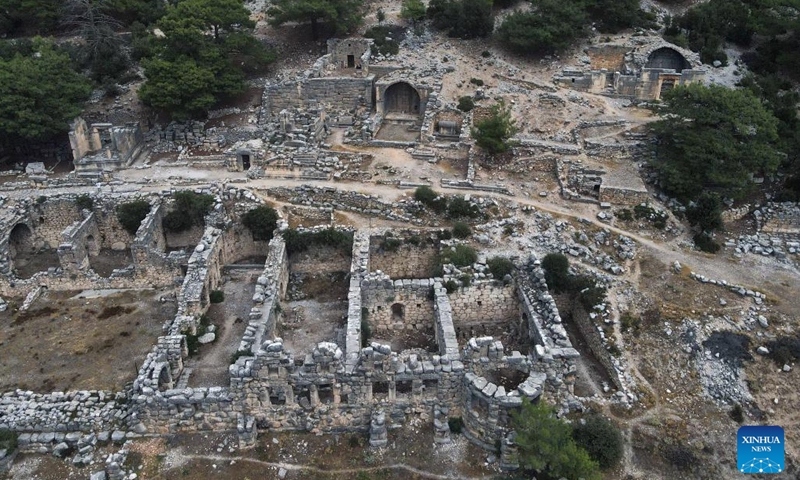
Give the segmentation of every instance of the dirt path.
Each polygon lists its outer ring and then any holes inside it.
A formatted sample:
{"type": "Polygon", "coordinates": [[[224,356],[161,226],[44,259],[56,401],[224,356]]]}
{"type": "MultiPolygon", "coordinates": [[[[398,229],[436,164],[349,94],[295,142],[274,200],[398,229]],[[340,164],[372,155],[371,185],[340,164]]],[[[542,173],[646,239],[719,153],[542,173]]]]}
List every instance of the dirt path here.
{"type": "Polygon", "coordinates": [[[187,363],[187,367],[192,369],[189,378],[189,387],[206,387],[229,384],[228,369],[231,357],[237,349],[247,324],[247,319],[252,303],[252,299],[255,289],[255,280],[261,270],[230,270],[227,274],[230,278],[223,286],[225,301],[220,304],[213,305],[209,311],[210,320],[218,326],[216,333],[217,337],[213,343],[201,347],[198,356],[193,358],[187,363]]]}
{"type": "MultiPolygon", "coordinates": [[[[323,474],[356,474],[362,472],[372,472],[383,471],[388,469],[395,470],[402,470],[423,478],[435,480],[479,480],[486,477],[472,477],[461,475],[454,476],[430,473],[406,464],[401,463],[397,463],[386,465],[379,465],[367,467],[342,469],[323,469],[312,466],[279,462],[271,462],[238,456],[198,455],[185,454],[183,457],[190,460],[207,460],[230,463],[232,461],[253,464],[278,469],[282,468],[288,471],[305,471],[323,474]]],[[[168,477],[162,475],[163,479],[168,477]]]]}

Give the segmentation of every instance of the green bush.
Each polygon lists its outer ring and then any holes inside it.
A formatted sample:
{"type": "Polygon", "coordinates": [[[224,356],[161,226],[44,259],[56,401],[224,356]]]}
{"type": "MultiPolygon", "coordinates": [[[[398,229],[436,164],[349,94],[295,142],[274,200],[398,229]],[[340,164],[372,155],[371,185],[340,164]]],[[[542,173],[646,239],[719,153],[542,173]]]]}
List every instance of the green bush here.
{"type": "Polygon", "coordinates": [[[461,196],[455,196],[447,203],[447,216],[452,219],[463,218],[473,218],[477,216],[478,212],[477,208],[473,206],[461,196]]]}
{"type": "Polygon", "coordinates": [[[266,206],[260,206],[246,212],[242,217],[242,223],[250,230],[254,240],[264,241],[268,241],[272,239],[274,230],[277,228],[277,224],[279,217],[277,212],[273,208],[266,206]]]}
{"type": "Polygon", "coordinates": [[[389,237],[385,237],[381,244],[381,247],[384,251],[389,252],[393,252],[397,251],[403,242],[401,240],[389,237]]]}
{"type": "Polygon", "coordinates": [[[177,192],[173,194],[174,204],[174,209],[166,215],[163,220],[163,226],[167,231],[174,232],[180,232],[185,231],[196,225],[203,225],[205,216],[211,209],[215,202],[214,196],[207,194],[199,194],[188,190],[177,192]]]}
{"type": "Polygon", "coordinates": [[[451,433],[459,434],[462,432],[464,424],[462,417],[449,417],[448,420],[448,426],[451,433]]]}
{"type": "Polygon", "coordinates": [[[78,196],[75,200],[75,205],[81,210],[92,210],[94,202],[92,197],[88,195],[84,194],[78,196]]]}
{"type": "Polygon", "coordinates": [[[572,436],[578,446],[586,450],[590,457],[597,462],[602,469],[608,469],[619,463],[623,454],[623,439],[619,428],[609,420],[598,414],[588,416],[582,425],[579,421],[574,428],[572,436]]]}
{"type": "Polygon", "coordinates": [[[635,315],[630,311],[624,311],[620,317],[620,326],[621,332],[625,333],[632,330],[634,331],[638,331],[640,327],[641,323],[641,318],[635,315]]]}
{"type": "Polygon", "coordinates": [[[720,244],[713,240],[711,236],[703,232],[697,234],[692,238],[695,244],[701,251],[714,254],[718,252],[721,248],[720,244]]]}
{"type": "Polygon", "coordinates": [[[117,219],[126,231],[132,235],[135,235],[141,223],[150,211],[151,207],[150,203],[146,200],[139,200],[121,204],[116,208],[117,219]]]}
{"type": "Polygon", "coordinates": [[[18,434],[13,431],[4,429],[0,429],[0,450],[7,450],[9,454],[15,451],[18,445],[18,434]]]}
{"type": "Polygon", "coordinates": [[[452,293],[458,290],[459,286],[459,285],[456,281],[452,280],[447,280],[449,281],[445,282],[444,286],[448,294],[452,293]]]}
{"type": "Polygon", "coordinates": [[[212,290],[209,296],[210,301],[212,304],[224,302],[225,298],[225,296],[224,291],[220,290],[212,290]]]}
{"type": "Polygon", "coordinates": [[[473,248],[467,245],[457,245],[454,250],[448,252],[448,257],[450,262],[457,267],[465,267],[474,264],[477,260],[477,253],[473,248]]]}
{"type": "Polygon", "coordinates": [[[729,413],[729,417],[737,423],[741,424],[744,420],[744,414],[742,406],[736,403],[729,413]]]}
{"type": "Polygon", "coordinates": [[[347,232],[343,232],[331,227],[326,229],[315,232],[299,232],[294,229],[288,229],[282,232],[286,244],[287,254],[291,254],[305,251],[312,246],[327,246],[332,247],[349,256],[352,252],[353,233],[347,232]]]}
{"type": "Polygon", "coordinates": [[[390,37],[392,33],[388,26],[379,25],[372,27],[365,32],[364,37],[373,39],[376,50],[374,53],[378,53],[384,55],[397,55],[399,52],[399,43],[390,37]]]}
{"type": "Polygon", "coordinates": [[[463,287],[469,287],[471,284],[472,280],[472,276],[467,274],[466,274],[459,276],[459,279],[463,287]]]}
{"type": "Polygon", "coordinates": [[[510,138],[518,132],[515,122],[512,118],[510,109],[502,101],[491,107],[490,116],[477,122],[472,130],[472,135],[475,139],[477,145],[492,155],[506,152],[511,148],[512,144],[510,138]]]}
{"type": "Polygon", "coordinates": [[[487,265],[491,274],[492,274],[494,278],[498,280],[502,280],[505,276],[511,274],[514,269],[514,265],[509,259],[501,257],[493,257],[487,261],[487,265]]]}
{"type": "Polygon", "coordinates": [[[469,96],[463,96],[459,98],[457,108],[464,112],[468,112],[475,108],[475,104],[473,98],[469,96]]]}
{"type": "Polygon", "coordinates": [[[569,288],[570,281],[569,268],[569,261],[567,257],[559,253],[552,253],[546,255],[541,262],[548,288],[557,293],[561,293],[569,288]]]}
{"type": "Polygon", "coordinates": [[[468,237],[472,234],[470,227],[466,224],[462,222],[455,222],[453,226],[452,233],[455,238],[464,239],[468,237]]]}
{"type": "Polygon", "coordinates": [[[629,221],[633,220],[633,216],[630,210],[626,208],[622,208],[624,209],[619,210],[616,215],[618,219],[625,221],[629,221]]]}
{"type": "Polygon", "coordinates": [[[483,80],[482,79],[472,78],[470,79],[470,83],[475,85],[478,86],[483,86],[484,84],[483,80]]]}
{"type": "Polygon", "coordinates": [[[447,32],[450,37],[465,38],[473,38],[490,36],[494,28],[494,18],[492,14],[492,0],[430,0],[426,15],[432,20],[433,27],[447,32]]]}
{"type": "Polygon", "coordinates": [[[437,199],[438,193],[428,186],[423,185],[416,188],[414,195],[414,199],[426,205],[429,205],[437,199]]]}
{"type": "Polygon", "coordinates": [[[701,231],[709,232],[717,230],[721,228],[723,224],[722,215],[722,200],[716,193],[703,192],[695,203],[686,210],[687,218],[691,225],[695,225],[699,227],[701,231]]]}

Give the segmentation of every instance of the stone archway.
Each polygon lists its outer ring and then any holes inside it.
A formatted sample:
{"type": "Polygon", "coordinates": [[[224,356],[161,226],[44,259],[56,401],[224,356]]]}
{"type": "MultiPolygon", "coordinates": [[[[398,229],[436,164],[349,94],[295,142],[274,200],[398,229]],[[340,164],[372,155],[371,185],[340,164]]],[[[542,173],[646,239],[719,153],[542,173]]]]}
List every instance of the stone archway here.
{"type": "Polygon", "coordinates": [[[384,97],[384,110],[385,114],[395,113],[417,115],[421,114],[421,100],[419,92],[412,86],[408,83],[404,82],[398,82],[390,86],[385,90],[384,97]]]}
{"type": "Polygon", "coordinates": [[[23,223],[18,223],[11,231],[9,235],[9,254],[11,259],[14,259],[17,255],[31,253],[34,251],[33,236],[33,232],[27,224],[23,223]]]}
{"type": "Polygon", "coordinates": [[[161,369],[158,376],[158,390],[163,391],[168,390],[173,388],[173,382],[171,373],[169,369],[169,364],[164,364],[161,369]]]}
{"type": "Polygon", "coordinates": [[[671,69],[680,74],[684,69],[688,69],[690,66],[688,62],[680,52],[668,47],[663,47],[657,49],[650,53],[645,68],[662,69],[671,69]]]}
{"type": "Polygon", "coordinates": [[[405,308],[403,304],[399,303],[395,303],[391,305],[392,319],[396,321],[403,321],[405,313],[405,308]]]}

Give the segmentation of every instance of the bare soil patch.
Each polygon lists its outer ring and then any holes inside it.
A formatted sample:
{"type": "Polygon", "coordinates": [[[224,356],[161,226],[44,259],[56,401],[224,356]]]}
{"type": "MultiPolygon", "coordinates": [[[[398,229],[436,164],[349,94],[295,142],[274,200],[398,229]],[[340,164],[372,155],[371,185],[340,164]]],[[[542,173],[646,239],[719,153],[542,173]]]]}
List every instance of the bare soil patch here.
{"type": "MultiPolygon", "coordinates": [[[[30,310],[21,313],[12,308],[0,314],[0,346],[4,354],[0,357],[0,392],[20,388],[44,393],[59,390],[101,389],[118,390],[135,377],[138,367],[160,334],[163,323],[176,314],[175,302],[160,302],[159,298],[168,292],[152,290],[127,290],[96,298],[81,298],[79,291],[46,292],[35,302],[30,310]]],[[[11,304],[20,304],[22,300],[16,299],[11,304]]]]}

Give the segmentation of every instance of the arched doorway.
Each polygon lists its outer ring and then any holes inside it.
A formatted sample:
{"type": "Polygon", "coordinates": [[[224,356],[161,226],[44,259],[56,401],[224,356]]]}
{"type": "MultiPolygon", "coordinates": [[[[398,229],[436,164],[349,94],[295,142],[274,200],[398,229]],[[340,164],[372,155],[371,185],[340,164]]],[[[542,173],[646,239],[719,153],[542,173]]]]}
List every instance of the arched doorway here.
{"type": "Polygon", "coordinates": [[[406,82],[398,82],[388,87],[384,94],[384,110],[386,114],[394,113],[418,115],[420,112],[421,99],[419,94],[415,88],[406,82]]]}
{"type": "Polygon", "coordinates": [[[391,307],[392,316],[392,320],[398,321],[404,319],[404,305],[400,303],[394,303],[391,307]]]}
{"type": "Polygon", "coordinates": [[[164,365],[159,373],[158,380],[158,390],[163,391],[168,390],[173,388],[172,376],[167,365],[164,365]]]}
{"type": "Polygon", "coordinates": [[[25,223],[19,223],[11,231],[9,237],[9,253],[12,260],[19,254],[25,254],[33,252],[33,234],[30,228],[25,223]]]}
{"type": "Polygon", "coordinates": [[[677,51],[668,47],[663,47],[653,51],[649,56],[645,68],[662,69],[670,69],[675,70],[676,73],[681,73],[683,69],[691,67],[684,57],[677,51]]]}

